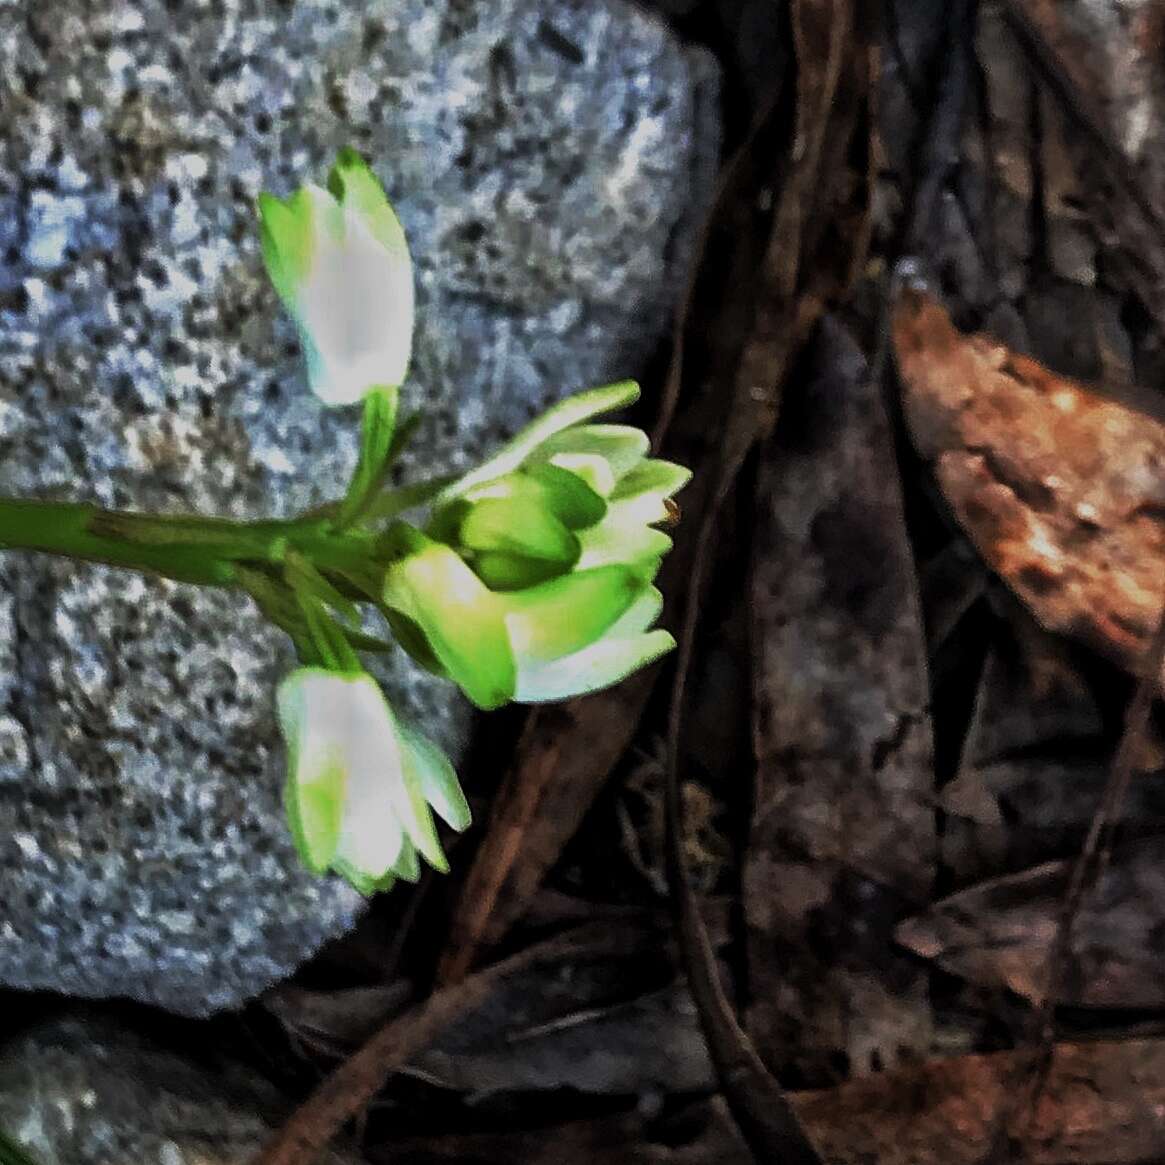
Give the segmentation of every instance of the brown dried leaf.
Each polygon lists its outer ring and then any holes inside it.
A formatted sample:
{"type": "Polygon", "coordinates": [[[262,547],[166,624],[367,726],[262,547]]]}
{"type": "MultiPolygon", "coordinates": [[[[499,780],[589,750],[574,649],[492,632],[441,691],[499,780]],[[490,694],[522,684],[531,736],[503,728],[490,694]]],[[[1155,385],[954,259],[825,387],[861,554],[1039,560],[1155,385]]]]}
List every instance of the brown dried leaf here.
{"type": "Polygon", "coordinates": [[[893,334],[907,417],[915,444],[930,461],[950,506],[988,564],[1011,586],[1045,628],[1079,639],[1133,671],[1149,646],[1165,590],[1165,424],[1129,389],[1122,399],[1060,376],[988,337],[960,335],[938,301],[921,289],[906,287],[898,294],[893,317],[893,334]]]}
{"type": "Polygon", "coordinates": [[[327,991],[310,990],[291,983],[280,984],[262,997],[262,1005],[299,1038],[317,1047],[337,1054],[361,1042],[406,1004],[413,986],[406,980],[397,980],[389,984],[327,991]]]}
{"type": "Polygon", "coordinates": [[[904,908],[927,899],[934,877],[933,762],[923,639],[912,557],[906,538],[892,439],[880,396],[860,352],[842,326],[825,318],[803,374],[787,386],[782,421],[765,451],[760,480],[752,590],[756,662],[755,701],[756,801],[744,878],[751,978],[756,999],[747,1019],[761,1051],[778,1064],[797,1046],[800,1070],[819,1080],[842,1055],[858,1070],[893,1062],[901,1049],[928,1050],[931,1035],[925,976],[891,951],[892,927],[904,908]]]}
{"type": "MultiPolygon", "coordinates": [[[[1009,1052],[932,1062],[847,1083],[829,1092],[792,1094],[791,1099],[831,1165],[981,1165],[993,1144],[997,1115],[1004,1109],[1025,1052],[1009,1052]]],[[[1029,1165],[1126,1165],[1165,1160],[1165,1040],[1132,1040],[1118,1043],[1060,1044],[1055,1048],[1048,1078],[1030,1124],[1017,1137],[1013,1159],[1029,1165]]]]}
{"type": "MultiPolygon", "coordinates": [[[[1072,862],[1057,861],[976,885],[939,902],[925,913],[900,925],[896,938],[920,956],[935,960],[945,969],[984,986],[1005,987],[1029,999],[1041,999],[1045,988],[1047,960],[1061,915],[1072,862]]],[[[1058,1003],[1097,1007],[1165,1007],[1165,981],[1160,972],[1165,951],[1165,838],[1154,837],[1116,847],[1095,888],[1082,905],[1073,929],[1070,967],[1059,979],[1058,1003]]]]}
{"type": "MultiPolygon", "coordinates": [[[[573,951],[558,960],[535,964],[500,982],[487,998],[412,1060],[409,1068],[446,1087],[473,1093],[534,1092],[568,1088],[582,1092],[635,1095],[656,1091],[702,1092],[713,1086],[712,1071],[691,1001],[676,980],[676,961],[667,914],[634,913],[591,921],[611,936],[620,936],[617,950],[573,951]]],[[[722,902],[711,913],[710,921],[722,937],[726,928],[722,902]]]]}
{"type": "MultiPolygon", "coordinates": [[[[991,644],[980,681],[976,705],[955,779],[942,787],[939,800],[947,815],[942,848],[943,864],[952,873],[957,887],[1078,852],[1104,793],[1113,747],[1093,691],[1081,680],[1070,644],[1040,629],[1016,604],[991,644]]],[[[1165,833],[1165,774],[1153,775],[1165,765],[1152,740],[1136,762],[1133,782],[1116,818],[1125,833],[1165,833]]]]}

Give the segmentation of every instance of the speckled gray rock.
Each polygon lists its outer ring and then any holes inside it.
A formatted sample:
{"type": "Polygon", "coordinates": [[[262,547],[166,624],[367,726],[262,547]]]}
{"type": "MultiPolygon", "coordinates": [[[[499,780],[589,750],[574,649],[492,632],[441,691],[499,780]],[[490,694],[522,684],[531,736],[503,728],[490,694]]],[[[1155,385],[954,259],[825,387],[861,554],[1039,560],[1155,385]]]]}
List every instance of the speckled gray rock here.
{"type": "MultiPolygon", "coordinates": [[[[101,1021],[62,1020],[36,1029],[0,1049],[0,1128],[37,1157],[39,1165],[247,1165],[286,1115],[286,1106],[265,1082],[235,1064],[200,1065],[101,1021]]],[[[329,1152],[324,1159],[328,1165],[354,1165],[356,1157],[329,1152]]]]}
{"type": "MultiPolygon", "coordinates": [[[[356,416],[324,414],[307,391],[293,334],[261,272],[252,204],[262,188],[281,194],[322,175],[338,147],[351,142],[368,154],[397,204],[418,260],[419,327],[407,400],[427,417],[405,466],[414,474],[462,467],[556,396],[637,371],[660,338],[690,255],[694,223],[708,199],[716,145],[715,68],[675,43],[660,21],[619,0],[360,0],[220,1],[0,2],[0,492],[93,499],[119,506],[248,515],[289,513],[338,493],[354,459],[356,416]]],[[[360,902],[344,886],[302,874],[286,839],[279,803],[281,757],[272,717],[272,688],[291,660],[285,643],[236,597],[8,554],[0,571],[0,983],[93,996],[126,994],[195,1015],[241,1002],[351,924],[360,902]]],[[[465,735],[466,709],[446,687],[392,662],[384,674],[396,701],[456,753],[465,735]]]]}

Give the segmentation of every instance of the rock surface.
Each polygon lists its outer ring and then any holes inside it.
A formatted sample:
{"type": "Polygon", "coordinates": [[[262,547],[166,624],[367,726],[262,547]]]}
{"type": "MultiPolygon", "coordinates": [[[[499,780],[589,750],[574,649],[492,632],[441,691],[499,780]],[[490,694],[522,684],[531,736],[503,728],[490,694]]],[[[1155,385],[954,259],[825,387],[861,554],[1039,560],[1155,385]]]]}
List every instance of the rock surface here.
{"type": "MultiPolygon", "coordinates": [[[[69,1019],[39,1027],[0,1050],[0,1128],[35,1156],[40,1165],[244,1165],[251,1160],[286,1113],[286,1107],[264,1081],[236,1065],[200,1065],[102,1022],[69,1019]]],[[[323,1160],[329,1165],[343,1165],[357,1159],[329,1152],[323,1160]]]]}
{"type": "MultiPolygon", "coordinates": [[[[659,20],[621,1],[409,0],[188,3],[132,0],[110,5],[64,0],[48,5],[0,5],[0,494],[89,499],[116,506],[248,515],[289,513],[338,493],[355,457],[356,416],[324,413],[307,391],[294,335],[260,269],[253,202],[263,188],[281,194],[323,174],[338,148],[351,143],[367,154],[397,204],[417,260],[419,323],[407,405],[426,410],[406,471],[438,473],[463,466],[560,394],[636,372],[660,339],[689,258],[695,221],[709,197],[717,134],[714,66],[679,46],[659,20]]],[[[291,654],[243,600],[102,569],[9,554],[0,565],[0,984],[91,996],[128,995],[194,1015],[237,1004],[286,972],[352,921],[360,902],[344,885],[310,878],[297,867],[280,813],[281,756],[272,716],[272,691],[291,654]]],[[[392,661],[383,674],[396,701],[456,753],[466,733],[467,710],[446,687],[392,661]]]]}

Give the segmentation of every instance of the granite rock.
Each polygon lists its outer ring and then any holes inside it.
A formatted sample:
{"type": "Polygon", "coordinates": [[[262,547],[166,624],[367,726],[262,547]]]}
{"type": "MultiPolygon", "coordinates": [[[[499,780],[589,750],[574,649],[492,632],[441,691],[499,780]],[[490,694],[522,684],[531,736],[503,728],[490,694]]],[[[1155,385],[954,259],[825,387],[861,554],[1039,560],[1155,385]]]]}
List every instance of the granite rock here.
{"type": "MultiPolygon", "coordinates": [[[[249,1163],[287,1113],[285,1105],[266,1082],[232,1062],[208,1065],[193,1061],[103,1021],[64,1019],[34,1029],[0,1049],[0,1128],[36,1157],[39,1165],[235,1165],[249,1163]]],[[[353,1156],[327,1153],[326,1165],[352,1165],[353,1156]]]]}
{"type": "MultiPolygon", "coordinates": [[[[406,403],[426,416],[402,469],[411,474],[458,470],[563,393],[637,372],[659,342],[690,258],[695,223],[709,198],[717,141],[715,66],[676,41],[659,19],[619,0],[453,0],[118,2],[0,0],[0,493],[98,501],[120,507],[236,515],[288,514],[338,494],[355,459],[356,416],[324,412],[307,390],[294,331],[261,272],[253,205],[261,189],[281,194],[320,176],[345,143],[364,151],[398,207],[416,257],[419,325],[406,403]]],[[[291,852],[280,811],[281,755],[272,717],[272,688],[292,660],[286,643],[240,598],[64,562],[8,554],[0,565],[0,984],[96,997],[126,994],[192,1015],[239,1004],[350,925],[361,903],[343,884],[307,877],[291,852]]],[[[395,702],[457,754],[467,733],[467,711],[454,692],[393,658],[381,671],[395,702]]]]}

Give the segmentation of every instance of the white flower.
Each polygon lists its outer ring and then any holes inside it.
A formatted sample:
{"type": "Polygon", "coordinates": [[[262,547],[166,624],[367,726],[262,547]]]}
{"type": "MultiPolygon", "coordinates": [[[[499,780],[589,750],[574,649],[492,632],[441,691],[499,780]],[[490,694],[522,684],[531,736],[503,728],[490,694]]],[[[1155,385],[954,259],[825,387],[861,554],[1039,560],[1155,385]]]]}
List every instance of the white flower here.
{"type": "Polygon", "coordinates": [[[327,189],[308,183],[285,201],[264,193],[259,200],[263,256],[273,284],[302,335],[312,391],[327,405],[348,405],[362,400],[372,389],[397,387],[404,382],[410,359],[415,307],[411,261],[403,230],[383,190],[362,159],[352,150],[343,150],[329,175],[327,189]]]}
{"type": "Polygon", "coordinates": [[[296,843],[308,867],[318,873],[334,868],[365,894],[389,886],[396,877],[414,881],[419,874],[418,853],[438,870],[448,870],[429,807],[458,831],[468,826],[471,815],[451,765],[435,744],[397,719],[374,679],[365,673],[343,674],[306,666],[295,671],[281,682],[277,698],[279,721],[289,749],[285,800],[296,843]]]}

